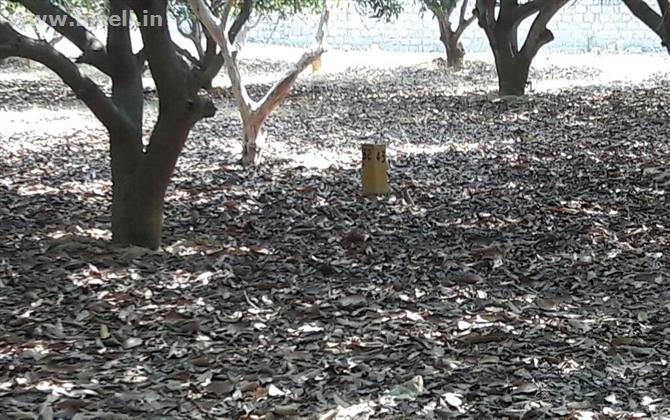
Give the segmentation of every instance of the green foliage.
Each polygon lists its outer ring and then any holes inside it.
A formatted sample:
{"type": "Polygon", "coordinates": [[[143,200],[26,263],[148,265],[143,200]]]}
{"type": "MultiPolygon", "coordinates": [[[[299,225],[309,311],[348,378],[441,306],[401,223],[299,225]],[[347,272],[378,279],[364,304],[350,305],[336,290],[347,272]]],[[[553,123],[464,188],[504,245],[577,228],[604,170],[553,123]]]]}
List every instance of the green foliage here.
{"type": "MultiPolygon", "coordinates": [[[[359,11],[370,16],[370,17],[390,21],[398,17],[402,13],[407,2],[406,0],[356,0],[359,11]]],[[[455,8],[458,0],[414,0],[420,4],[420,14],[428,10],[434,10],[437,8],[447,11],[446,10],[455,8]]]]}
{"type": "Polygon", "coordinates": [[[417,0],[420,6],[420,13],[423,15],[426,11],[430,11],[441,10],[445,12],[455,9],[455,8],[459,0],[417,0]]]}
{"type": "MultiPolygon", "coordinates": [[[[262,14],[276,13],[283,17],[302,12],[314,12],[320,10],[321,4],[321,0],[253,0],[252,3],[254,12],[262,14]]],[[[186,0],[170,0],[169,5],[169,13],[179,22],[183,22],[191,20],[194,17],[186,0]]],[[[208,4],[215,14],[219,14],[225,5],[225,1],[219,0],[207,0],[208,4]]],[[[238,0],[236,5],[238,10],[242,3],[242,0],[238,0]]]]}
{"type": "Polygon", "coordinates": [[[283,17],[302,12],[314,12],[320,10],[321,6],[321,1],[317,0],[257,0],[253,2],[255,12],[256,11],[263,14],[272,13],[277,13],[283,17]]]}
{"type": "Polygon", "coordinates": [[[387,20],[385,21],[390,21],[398,17],[403,10],[403,2],[400,0],[356,0],[357,7],[362,14],[366,14],[373,18],[387,20]]]}

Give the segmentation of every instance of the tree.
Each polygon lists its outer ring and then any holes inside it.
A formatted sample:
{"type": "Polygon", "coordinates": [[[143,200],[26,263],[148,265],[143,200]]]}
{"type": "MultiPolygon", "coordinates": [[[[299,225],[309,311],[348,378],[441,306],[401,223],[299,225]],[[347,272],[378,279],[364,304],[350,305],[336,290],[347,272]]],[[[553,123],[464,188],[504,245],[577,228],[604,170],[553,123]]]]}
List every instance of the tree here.
{"type": "MultiPolygon", "coordinates": [[[[328,19],[328,10],[324,0],[322,12],[317,31],[315,46],[311,51],[306,52],[286,75],[272,86],[260,101],[254,101],[248,94],[240,73],[237,60],[237,50],[233,48],[230,37],[225,30],[233,4],[232,0],[226,3],[221,14],[220,23],[204,0],[189,0],[193,13],[198,16],[208,32],[220,47],[226,69],[231,82],[233,95],[241,117],[243,129],[242,154],[241,163],[250,166],[256,165],[260,161],[265,140],[264,124],[270,114],[287,96],[291,87],[303,70],[323,54],[323,41],[325,26],[328,19]]],[[[253,10],[252,0],[245,0],[240,10],[253,10]]],[[[248,14],[243,21],[248,20],[248,14]]]]}
{"type": "Polygon", "coordinates": [[[104,43],[70,13],[51,0],[15,0],[35,16],[39,16],[56,31],[75,45],[82,53],[76,60],[69,59],[47,43],[26,36],[8,22],[0,20],[0,58],[18,56],[39,62],[56,73],[87,106],[106,128],[109,135],[113,192],[111,215],[113,240],[121,244],[157,248],[160,243],[165,192],[177,161],[191,128],[200,119],[213,116],[215,109],[211,100],[199,94],[199,88],[213,71],[191,66],[179,56],[171,40],[168,26],[166,0],[111,0],[104,13],[107,36],[104,43]],[[143,145],[143,126],[144,104],[142,74],[144,62],[148,62],[159,100],[157,120],[150,134],[147,146],[143,145]],[[79,65],[91,65],[110,78],[112,83],[111,95],[107,95],[97,84],[80,72],[79,65]],[[138,24],[143,46],[139,51],[133,52],[130,25],[124,24],[129,16],[134,16],[138,24]]]}
{"type": "Polygon", "coordinates": [[[530,0],[522,4],[515,0],[500,0],[499,6],[495,0],[476,0],[475,14],[478,20],[479,26],[484,29],[493,53],[498,77],[500,95],[524,95],[528,77],[530,65],[540,48],[553,40],[555,35],[546,27],[553,16],[566,4],[569,0],[530,0]],[[523,45],[520,49],[518,42],[518,27],[522,21],[536,14],[523,45]],[[500,8],[496,16],[496,7],[500,8]]]}
{"type": "MultiPolygon", "coordinates": [[[[175,20],[177,31],[194,46],[196,56],[175,43],[175,47],[179,53],[197,67],[214,69],[218,71],[223,62],[223,56],[217,52],[217,43],[203,27],[197,16],[193,14],[186,0],[169,0],[169,15],[175,20]],[[219,63],[219,67],[208,65],[213,56],[219,63]]],[[[284,18],[289,14],[313,8],[318,4],[318,0],[258,0],[253,4],[254,12],[258,13],[263,17],[270,13],[278,13],[280,18],[284,18]]],[[[237,10],[237,16],[228,32],[231,43],[237,45],[243,42],[243,32],[243,27],[248,28],[247,23],[251,13],[251,3],[240,2],[240,7],[236,7],[238,2],[234,1],[234,6],[237,10]]],[[[205,3],[215,17],[219,17],[226,0],[206,0],[205,3]]],[[[202,87],[209,90],[212,84],[207,84],[202,87]]],[[[212,74],[209,79],[209,83],[216,74],[212,74]]]]}
{"type": "MultiPolygon", "coordinates": [[[[420,13],[423,14],[426,10],[430,10],[438,22],[440,34],[440,40],[444,45],[447,56],[448,67],[461,68],[465,52],[459,42],[460,38],[463,33],[476,18],[473,14],[466,19],[469,0],[462,0],[457,27],[453,30],[450,20],[452,14],[456,8],[458,0],[416,0],[420,6],[420,13]]],[[[363,13],[371,13],[371,17],[390,21],[398,17],[404,9],[405,3],[399,0],[357,0],[356,4],[359,10],[363,13]]]]}
{"type": "Polygon", "coordinates": [[[657,0],[660,12],[660,14],[653,9],[643,0],[623,0],[624,4],[630,9],[632,13],[661,38],[662,44],[668,51],[670,54],[670,2],[667,0],[657,0]]]}
{"type": "Polygon", "coordinates": [[[459,41],[462,34],[476,18],[474,14],[466,18],[469,0],[462,0],[457,26],[453,30],[450,20],[452,14],[456,7],[456,0],[422,0],[422,7],[426,8],[432,12],[438,23],[440,34],[440,40],[445,47],[448,67],[459,68],[463,67],[463,60],[465,53],[459,41]]]}

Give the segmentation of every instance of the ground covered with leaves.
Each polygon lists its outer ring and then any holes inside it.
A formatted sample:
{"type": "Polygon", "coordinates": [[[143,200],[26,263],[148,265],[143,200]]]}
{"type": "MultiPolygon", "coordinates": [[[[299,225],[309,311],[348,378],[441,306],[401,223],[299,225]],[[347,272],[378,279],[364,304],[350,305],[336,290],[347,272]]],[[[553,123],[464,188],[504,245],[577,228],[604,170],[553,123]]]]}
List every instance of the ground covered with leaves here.
{"type": "MultiPolygon", "coordinates": [[[[253,171],[237,165],[240,127],[227,89],[215,89],[219,115],[195,127],[166,199],[164,248],[157,252],[109,245],[110,179],[105,131],[56,79],[36,81],[42,70],[4,67],[0,85],[0,412],[10,417],[143,418],[267,418],[290,417],[332,419],[397,418],[644,418],[670,415],[670,209],[669,85],[665,74],[638,84],[598,84],[599,69],[587,67],[550,67],[530,75],[535,84],[551,79],[581,81],[576,88],[538,92],[521,99],[500,99],[485,91],[495,84],[492,65],[475,61],[457,75],[430,61],[419,66],[389,68],[354,67],[342,73],[306,75],[268,125],[272,143],[264,164],[253,171]],[[391,194],[374,199],[360,197],[360,143],[381,142],[389,144],[391,194]]],[[[255,74],[273,72],[278,63],[257,61],[246,70],[255,74]]],[[[155,95],[148,89],[147,106],[155,109],[155,95]]]]}

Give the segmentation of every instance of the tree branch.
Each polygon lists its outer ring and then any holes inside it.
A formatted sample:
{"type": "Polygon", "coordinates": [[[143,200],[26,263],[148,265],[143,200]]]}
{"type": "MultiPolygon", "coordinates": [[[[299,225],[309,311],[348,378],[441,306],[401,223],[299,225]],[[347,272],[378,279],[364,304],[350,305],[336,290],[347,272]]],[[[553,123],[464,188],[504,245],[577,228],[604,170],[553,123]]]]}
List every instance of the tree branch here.
{"type": "Polygon", "coordinates": [[[168,118],[173,118],[177,115],[182,116],[184,103],[189,100],[190,93],[187,84],[187,66],[178,56],[169,34],[166,4],[165,0],[143,0],[130,2],[139,21],[147,14],[159,16],[163,23],[161,27],[140,25],[140,30],[148,63],[158,92],[160,113],[168,118]]]}
{"type": "Polygon", "coordinates": [[[33,60],[41,63],[56,73],[73,91],[77,97],[81,99],[109,131],[126,132],[126,138],[130,141],[140,135],[137,128],[127,116],[121,111],[114,104],[93,81],[86,77],[82,76],[76,64],[45,42],[32,39],[17,32],[7,23],[0,22],[0,55],[5,57],[16,56],[33,60]]]}
{"type": "Polygon", "coordinates": [[[267,117],[283,100],[287,96],[289,89],[304,69],[323,54],[324,50],[323,45],[323,39],[325,34],[325,30],[329,17],[329,11],[326,1],[323,0],[322,11],[315,38],[315,46],[313,50],[305,53],[288,73],[269,90],[260,102],[260,106],[254,110],[254,114],[259,115],[263,118],[267,117]]]}
{"type": "Polygon", "coordinates": [[[554,37],[552,32],[545,27],[551,19],[569,0],[552,0],[552,2],[546,5],[539,13],[533,22],[520,53],[526,56],[529,61],[533,59],[541,47],[552,41],[554,37]]]}
{"type": "Polygon", "coordinates": [[[634,15],[654,32],[663,40],[665,39],[663,31],[663,18],[655,11],[643,0],[623,0],[623,2],[634,15]]]}
{"type": "Polygon", "coordinates": [[[511,16],[512,24],[518,25],[520,22],[536,13],[545,8],[561,1],[557,0],[532,0],[524,4],[517,6],[511,16]]]}
{"type": "MultiPolygon", "coordinates": [[[[514,15],[519,7],[518,0],[499,0],[499,11],[497,21],[501,26],[508,28],[512,26],[515,19],[514,15]]],[[[533,0],[529,0],[532,2],[533,0]]]]}
{"type": "Polygon", "coordinates": [[[467,11],[467,7],[469,2],[469,0],[463,0],[460,11],[459,18],[459,26],[460,24],[460,23],[465,22],[465,16],[467,11]]]}
{"type": "Polygon", "coordinates": [[[183,57],[188,61],[194,66],[197,68],[200,68],[202,63],[187,50],[186,49],[181,47],[173,41],[172,40],[176,52],[183,57]]]}
{"type": "Polygon", "coordinates": [[[77,62],[92,65],[104,73],[109,74],[109,61],[107,55],[105,46],[97,39],[93,33],[88,30],[77,20],[62,9],[47,0],[13,0],[21,4],[36,16],[41,17],[47,25],[51,26],[56,31],[62,35],[75,45],[83,53],[77,60],[77,62]]]}
{"type": "Polygon", "coordinates": [[[203,56],[200,61],[201,69],[194,74],[193,83],[196,88],[199,87],[211,85],[214,78],[219,72],[223,64],[223,54],[217,54],[217,44],[206,29],[203,33],[206,39],[206,48],[203,56]]]}
{"type": "Polygon", "coordinates": [[[228,38],[232,44],[236,42],[237,37],[241,30],[248,21],[251,14],[253,4],[253,0],[244,0],[239,13],[236,17],[228,32],[228,38]]]}
{"type": "Polygon", "coordinates": [[[449,19],[450,14],[453,9],[449,9],[445,12],[442,8],[437,5],[434,7],[429,7],[438,22],[438,26],[440,34],[440,40],[445,44],[453,34],[453,33],[449,19]]]}
{"type": "Polygon", "coordinates": [[[670,3],[666,0],[657,0],[658,5],[661,12],[663,23],[663,29],[662,27],[663,34],[662,38],[663,42],[662,43],[670,53],[670,3]]]}
{"type": "MultiPolygon", "coordinates": [[[[204,58],[204,51],[201,44],[202,40],[201,35],[200,24],[196,17],[187,17],[177,22],[176,26],[179,33],[184,37],[191,41],[195,48],[198,58],[195,60],[196,62],[204,58]],[[188,32],[182,28],[182,24],[188,21],[190,30],[188,32]]],[[[190,53],[188,55],[183,53],[184,49],[177,48],[181,54],[191,61],[193,57],[190,53]]]]}
{"type": "Polygon", "coordinates": [[[207,31],[214,39],[221,49],[221,54],[231,82],[231,88],[243,120],[249,118],[256,104],[249,96],[247,90],[242,82],[241,77],[236,60],[231,51],[232,47],[225,29],[227,20],[232,6],[233,1],[229,0],[224,7],[221,20],[218,24],[212,12],[203,0],[188,0],[193,12],[200,20],[207,31]]]}
{"type": "Polygon", "coordinates": [[[486,30],[486,31],[495,29],[496,24],[495,15],[495,0],[476,0],[475,12],[478,20],[479,26],[486,30]]]}
{"type": "Polygon", "coordinates": [[[454,33],[458,39],[462,34],[472,23],[477,17],[473,14],[467,19],[465,19],[466,11],[469,0],[464,0],[460,9],[459,22],[457,27],[454,33]]]}
{"type": "Polygon", "coordinates": [[[143,119],[143,89],[141,77],[141,67],[138,63],[133,51],[129,27],[125,25],[112,25],[112,16],[117,16],[120,22],[122,15],[129,13],[131,9],[124,3],[120,1],[110,1],[109,6],[109,23],[107,29],[107,46],[110,63],[110,75],[112,79],[112,99],[117,107],[128,115],[140,131],[143,119]]]}

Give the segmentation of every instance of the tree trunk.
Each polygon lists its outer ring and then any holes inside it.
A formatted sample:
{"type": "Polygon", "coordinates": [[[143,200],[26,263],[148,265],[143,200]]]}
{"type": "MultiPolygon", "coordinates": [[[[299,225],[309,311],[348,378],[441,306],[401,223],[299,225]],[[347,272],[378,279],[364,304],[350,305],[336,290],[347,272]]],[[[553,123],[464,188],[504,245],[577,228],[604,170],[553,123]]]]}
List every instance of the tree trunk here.
{"type": "Polygon", "coordinates": [[[518,50],[516,43],[516,28],[506,29],[507,30],[500,29],[487,31],[490,45],[494,56],[499,85],[499,96],[521,96],[525,94],[525,88],[527,83],[531,59],[523,52],[518,50]]]}
{"type": "Polygon", "coordinates": [[[499,96],[521,96],[525,94],[525,89],[528,79],[530,61],[526,60],[521,56],[512,56],[508,48],[494,49],[495,63],[498,76],[499,86],[499,96]]]}
{"type": "Polygon", "coordinates": [[[442,41],[445,47],[446,52],[447,56],[447,63],[448,67],[456,69],[463,69],[463,62],[465,53],[455,34],[452,33],[444,39],[442,41]]]}
{"type": "Polygon", "coordinates": [[[243,120],[243,144],[241,164],[245,166],[255,166],[260,163],[262,157],[262,153],[265,142],[266,134],[263,126],[265,118],[251,117],[243,120]]]}
{"type": "Polygon", "coordinates": [[[133,245],[153,249],[157,249],[160,245],[161,238],[162,218],[165,190],[149,181],[136,180],[135,177],[129,177],[124,181],[116,181],[113,191],[112,208],[112,230],[113,242],[124,246],[133,245]]]}
{"type": "Polygon", "coordinates": [[[438,23],[440,35],[440,40],[444,46],[446,51],[448,68],[461,69],[463,66],[464,50],[459,44],[459,40],[460,36],[454,31],[451,28],[449,17],[451,13],[451,9],[447,13],[442,9],[439,7],[432,9],[438,23]]]}
{"type": "Polygon", "coordinates": [[[112,178],[113,183],[112,212],[112,241],[124,246],[132,245],[155,249],[160,247],[165,194],[179,154],[172,147],[180,151],[188,135],[188,128],[178,120],[167,124],[159,123],[154,129],[149,148],[145,154],[135,149],[136,141],[122,143],[116,136],[111,136],[112,178]]]}
{"type": "Polygon", "coordinates": [[[476,7],[474,13],[478,20],[479,26],[483,28],[485,32],[494,55],[499,82],[499,95],[504,96],[518,96],[524,94],[529,72],[530,65],[540,48],[554,40],[554,36],[551,30],[547,29],[547,25],[551,19],[561,8],[567,4],[569,0],[529,0],[522,4],[516,1],[476,0],[476,7]],[[518,43],[518,28],[523,20],[534,15],[535,16],[521,48],[518,43]]]}

